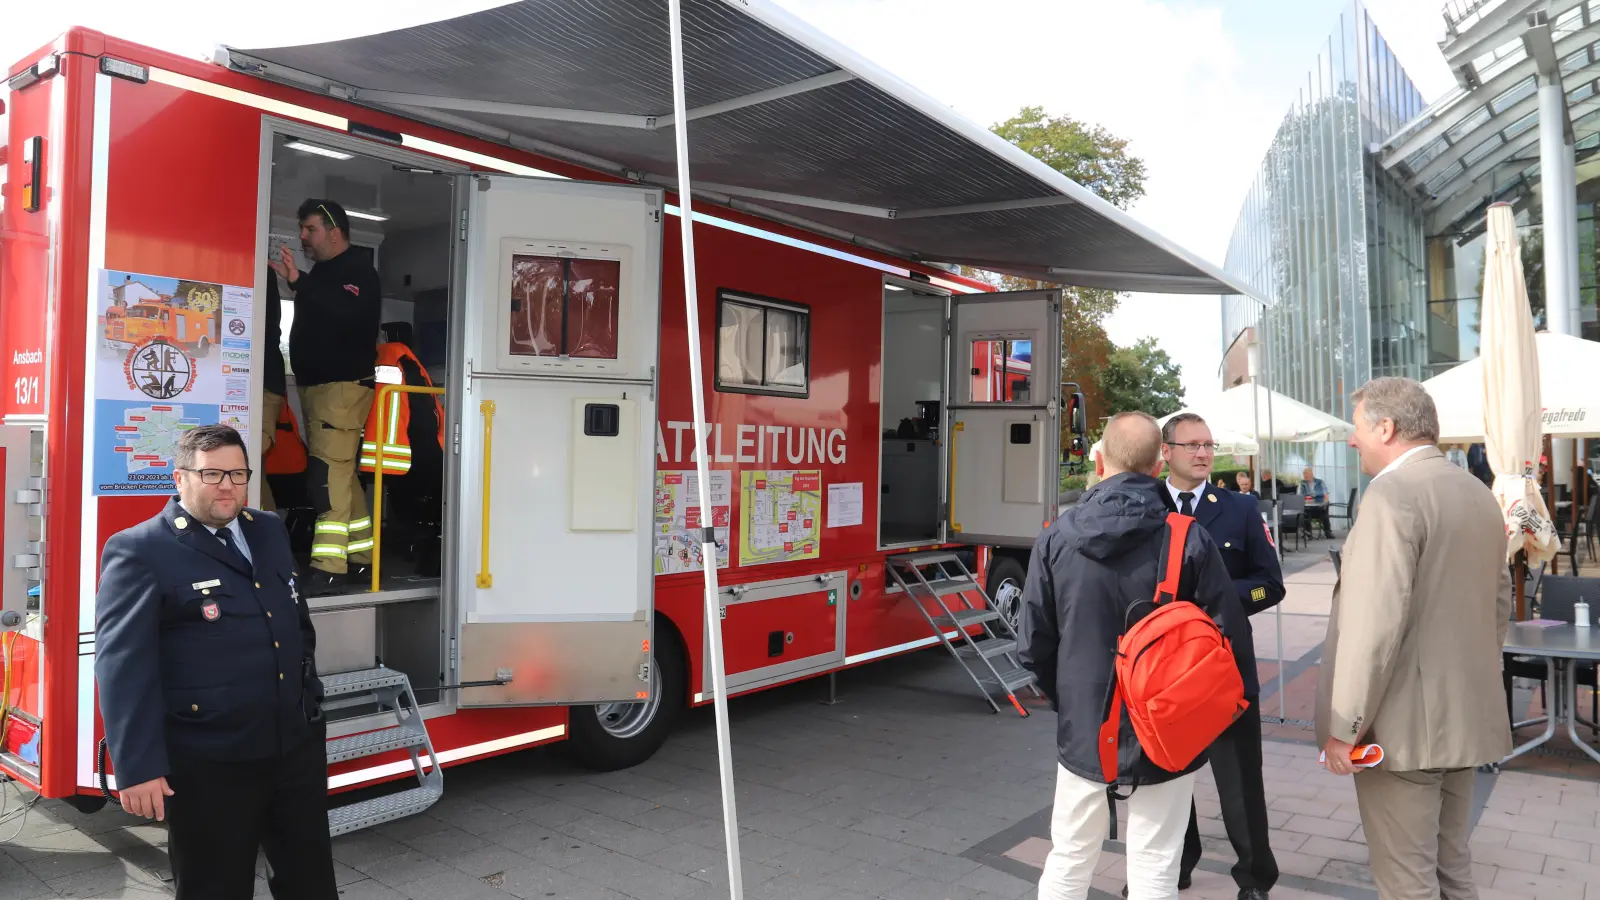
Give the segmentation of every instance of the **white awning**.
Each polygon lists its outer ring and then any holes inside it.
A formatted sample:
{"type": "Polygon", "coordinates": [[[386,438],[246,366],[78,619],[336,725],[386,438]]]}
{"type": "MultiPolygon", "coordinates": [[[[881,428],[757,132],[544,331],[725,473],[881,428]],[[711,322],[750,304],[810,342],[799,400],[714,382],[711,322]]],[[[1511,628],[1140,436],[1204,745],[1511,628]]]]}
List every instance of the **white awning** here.
{"type": "MultiPolygon", "coordinates": [[[[1600,366],[1600,343],[1561,334],[1538,332],[1535,337],[1539,374],[1542,433],[1558,438],[1600,438],[1600,388],[1596,388],[1590,375],[1600,366]]],[[[1424,382],[1423,386],[1435,400],[1441,428],[1440,443],[1471,443],[1483,440],[1485,431],[1484,406],[1484,363],[1481,357],[1460,365],[1424,382]]]]}
{"type": "MultiPolygon", "coordinates": [[[[1017,147],[957,114],[765,0],[683,0],[691,159],[696,191],[709,200],[922,262],[964,264],[1051,282],[1138,292],[1245,295],[1265,304],[1262,295],[1156,233],[1017,147]]],[[[218,51],[219,61],[242,71],[648,183],[673,187],[675,170],[668,20],[666,0],[526,0],[464,16],[375,35],[302,46],[218,51]]]]}
{"type": "Polygon", "coordinates": [[[1192,408],[1187,408],[1158,420],[1162,423],[1181,413],[1195,413],[1205,419],[1215,433],[1234,433],[1248,438],[1297,443],[1311,443],[1347,440],[1354,431],[1354,426],[1336,417],[1263,386],[1245,383],[1234,387],[1192,408]],[[1257,422],[1262,430],[1257,432],[1257,422]]]}

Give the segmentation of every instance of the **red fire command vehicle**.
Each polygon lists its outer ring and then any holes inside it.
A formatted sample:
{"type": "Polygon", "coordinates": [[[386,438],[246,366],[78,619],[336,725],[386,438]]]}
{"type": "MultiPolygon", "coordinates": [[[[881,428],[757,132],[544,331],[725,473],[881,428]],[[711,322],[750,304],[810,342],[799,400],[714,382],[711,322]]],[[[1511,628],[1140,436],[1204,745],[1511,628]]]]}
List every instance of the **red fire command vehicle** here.
{"type": "MultiPolygon", "coordinates": [[[[334,830],[347,831],[419,810],[438,798],[445,766],[562,740],[594,767],[630,766],[655,752],[684,708],[710,702],[701,566],[719,566],[728,693],[743,694],[943,643],[998,709],[1030,683],[1008,638],[1029,547],[1057,511],[1059,444],[1085,417],[1061,392],[1059,292],[1000,293],[955,273],[959,263],[1051,281],[1133,290],[1235,294],[1226,278],[1074,184],[773,7],[753,0],[686,2],[691,163],[707,194],[694,207],[716,560],[702,558],[679,244],[665,26],[655,4],[521,3],[372,37],[274,50],[224,49],[202,62],[76,29],[12,66],[5,106],[0,287],[4,498],[4,715],[0,770],[49,795],[93,808],[115,784],[115,760],[104,761],[93,673],[97,560],[107,537],[156,513],[169,495],[172,445],[185,426],[234,423],[259,455],[268,257],[296,240],[295,208],[307,197],[335,198],[351,213],[353,242],[381,274],[385,323],[401,324],[443,398],[447,419],[442,481],[429,486],[392,475],[368,489],[384,548],[374,589],[309,599],[328,698],[330,790],[408,779],[398,794],[334,810],[334,830]],[[156,300],[211,346],[125,325],[141,302],[156,300]],[[437,572],[418,562],[419,528],[443,547],[437,572]],[[402,519],[432,496],[438,519],[402,519]]],[[[299,314],[283,291],[283,335],[299,314]]],[[[307,512],[280,494],[286,521],[307,512]]]]}

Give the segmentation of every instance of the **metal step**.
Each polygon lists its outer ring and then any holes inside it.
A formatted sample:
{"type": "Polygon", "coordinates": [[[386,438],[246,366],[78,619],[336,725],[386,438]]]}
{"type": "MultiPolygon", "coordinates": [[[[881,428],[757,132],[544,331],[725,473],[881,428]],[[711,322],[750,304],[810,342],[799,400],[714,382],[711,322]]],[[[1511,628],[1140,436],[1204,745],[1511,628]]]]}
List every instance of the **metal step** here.
{"type": "Polygon", "coordinates": [[[994,638],[980,640],[969,646],[964,641],[956,645],[956,653],[964,659],[975,661],[977,657],[992,658],[1015,652],[1018,647],[1018,642],[1014,640],[994,638]]]}
{"type": "Polygon", "coordinates": [[[955,563],[959,561],[959,557],[955,553],[945,552],[933,552],[929,553],[910,554],[890,557],[888,561],[892,565],[903,567],[915,567],[919,568],[938,564],[955,563]]]}
{"type": "Polygon", "coordinates": [[[321,679],[326,697],[331,697],[372,691],[380,688],[400,686],[407,683],[406,676],[399,671],[385,667],[372,668],[324,676],[321,679]]]}
{"type": "Polygon", "coordinates": [[[427,736],[420,725],[415,726],[406,724],[353,735],[328,741],[326,745],[327,760],[330,764],[402,749],[426,747],[427,736]]]}
{"type": "Polygon", "coordinates": [[[940,615],[934,617],[934,622],[943,627],[964,627],[1003,619],[1002,614],[990,609],[954,610],[951,615],[940,615]]]}
{"type": "MultiPolygon", "coordinates": [[[[1036,677],[1024,668],[1005,665],[995,667],[1000,679],[1000,683],[1007,692],[1036,684],[1036,677]]],[[[994,684],[994,679],[986,673],[981,673],[979,677],[981,681],[987,684],[994,684]]]]}
{"type": "MultiPolygon", "coordinates": [[[[928,583],[933,594],[940,597],[970,592],[979,590],[977,583],[967,579],[947,579],[928,583]]],[[[926,595],[926,591],[921,589],[921,583],[914,583],[910,586],[917,595],[926,595]]]]}
{"type": "Polygon", "coordinates": [[[427,809],[442,796],[442,785],[435,783],[420,786],[396,793],[330,809],[328,815],[330,833],[334,836],[366,828],[412,815],[427,809]]]}

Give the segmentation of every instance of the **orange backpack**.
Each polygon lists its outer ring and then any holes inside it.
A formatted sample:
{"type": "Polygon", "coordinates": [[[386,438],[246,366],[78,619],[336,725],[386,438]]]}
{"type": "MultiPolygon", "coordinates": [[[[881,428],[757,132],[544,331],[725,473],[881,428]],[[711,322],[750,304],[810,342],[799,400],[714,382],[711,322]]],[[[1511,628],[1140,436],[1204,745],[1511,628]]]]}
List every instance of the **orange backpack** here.
{"type": "MultiPolygon", "coordinates": [[[[1248,707],[1242,680],[1228,640],[1214,621],[1195,603],[1176,602],[1187,536],[1194,518],[1171,512],[1167,518],[1165,569],[1153,600],[1156,609],[1126,631],[1119,640],[1115,662],[1113,694],[1108,716],[1100,730],[1100,758],[1104,780],[1113,785],[1118,777],[1118,739],[1124,703],[1143,753],[1157,766],[1172,773],[1184,770],[1248,707]]],[[[1144,601],[1131,605],[1129,614],[1144,601]]]]}

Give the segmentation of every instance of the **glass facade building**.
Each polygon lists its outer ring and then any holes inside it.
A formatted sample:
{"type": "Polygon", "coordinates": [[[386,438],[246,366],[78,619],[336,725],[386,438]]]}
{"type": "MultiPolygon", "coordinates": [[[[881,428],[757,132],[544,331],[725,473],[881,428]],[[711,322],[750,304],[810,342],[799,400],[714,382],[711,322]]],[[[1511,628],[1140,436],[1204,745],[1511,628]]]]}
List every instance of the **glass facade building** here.
{"type": "MultiPolygon", "coordinates": [[[[1370,378],[1391,374],[1421,378],[1430,359],[1426,240],[1419,202],[1377,165],[1370,150],[1423,111],[1426,103],[1358,0],[1344,9],[1277,131],[1244,202],[1229,244],[1224,268],[1274,301],[1268,309],[1240,296],[1222,298],[1223,349],[1242,337],[1260,340],[1265,379],[1274,390],[1343,419],[1351,419],[1350,394],[1370,378]]],[[[1339,445],[1272,446],[1267,454],[1279,473],[1312,463],[1338,500],[1356,481],[1354,453],[1339,445]]]]}

